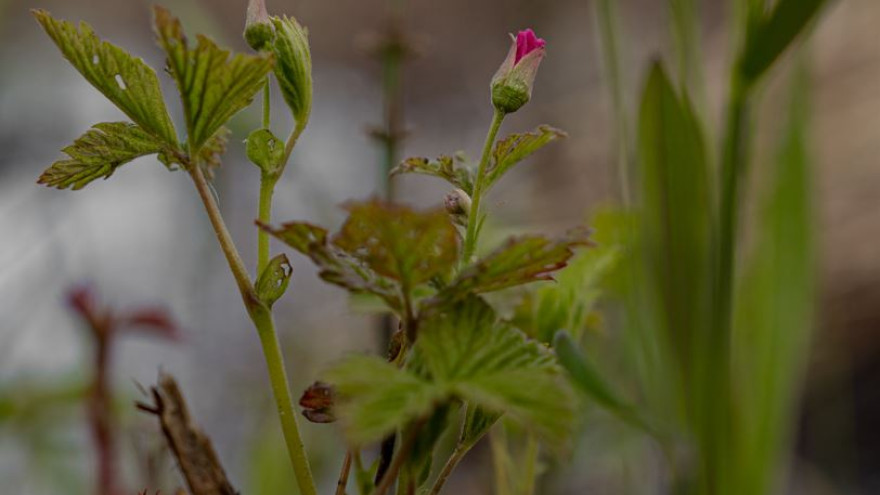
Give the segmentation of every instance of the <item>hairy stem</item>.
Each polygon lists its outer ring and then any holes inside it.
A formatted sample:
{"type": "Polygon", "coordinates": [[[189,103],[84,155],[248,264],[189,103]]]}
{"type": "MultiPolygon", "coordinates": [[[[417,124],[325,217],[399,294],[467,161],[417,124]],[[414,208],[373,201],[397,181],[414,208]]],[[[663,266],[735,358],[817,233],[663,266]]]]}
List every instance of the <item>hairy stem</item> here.
{"type": "Polygon", "coordinates": [[[490,157],[493,144],[505,115],[503,112],[496,110],[493,116],[492,122],[489,129],[480,160],[476,178],[475,179],[471,210],[469,214],[465,240],[464,242],[462,263],[466,264],[470,262],[476,247],[478,232],[477,233],[480,216],[480,206],[483,193],[484,182],[486,171],[490,157]]]}
{"type": "Polygon", "coordinates": [[[241,293],[246,308],[258,332],[266,360],[270,380],[290,458],[300,490],[303,495],[316,495],[317,493],[308,460],[300,435],[290,396],[287,377],[270,310],[258,299],[245,267],[230,235],[204,174],[197,162],[189,167],[193,181],[206,210],[215,233],[241,293]]]}

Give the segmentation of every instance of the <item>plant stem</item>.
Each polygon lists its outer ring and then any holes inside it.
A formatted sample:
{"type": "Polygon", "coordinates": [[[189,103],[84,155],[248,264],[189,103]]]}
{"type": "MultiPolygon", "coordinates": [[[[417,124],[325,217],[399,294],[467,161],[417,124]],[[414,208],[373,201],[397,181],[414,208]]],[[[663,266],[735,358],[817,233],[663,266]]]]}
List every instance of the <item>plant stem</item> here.
{"type": "Polygon", "coordinates": [[[245,305],[250,313],[253,306],[259,302],[249,277],[248,273],[223,219],[218,206],[202,170],[198,163],[190,164],[190,173],[196,188],[203,203],[216,236],[240,291],[245,305]]]}
{"type": "MultiPolygon", "coordinates": [[[[262,172],[261,177],[259,197],[258,218],[261,223],[268,224],[271,219],[271,215],[272,199],[275,186],[278,180],[278,176],[266,172],[262,172]]],[[[270,255],[269,236],[267,232],[262,229],[257,229],[258,243],[257,277],[260,277],[268,264],[270,255]]]]}
{"type": "Polygon", "coordinates": [[[403,441],[401,446],[397,454],[394,458],[388,470],[382,478],[372,495],[384,495],[390,488],[398,474],[404,462],[408,457],[417,439],[420,430],[425,421],[424,419],[419,419],[412,425],[403,441]]]}
{"type": "Polygon", "coordinates": [[[227,228],[203,172],[197,162],[189,166],[191,176],[208,215],[213,228],[239,289],[246,308],[257,330],[266,360],[271,384],[278,409],[279,417],[293,468],[302,495],[316,495],[317,493],[294,413],[282,356],[278,343],[271,312],[257,296],[244,265],[227,228]]]}
{"type": "Polygon", "coordinates": [[[295,126],[288,138],[285,144],[285,148],[282,160],[282,169],[286,166],[299,137],[307,125],[307,120],[303,120],[302,122],[296,122],[295,126]]]}
{"type": "Polygon", "coordinates": [[[465,265],[470,262],[475,250],[477,241],[481,198],[483,193],[484,181],[492,147],[503,120],[506,114],[496,109],[493,117],[484,146],[476,177],[475,179],[471,210],[469,214],[465,240],[464,242],[462,262],[465,265]]]}
{"type": "Polygon", "coordinates": [[[434,483],[428,495],[435,495],[439,494],[442,488],[455,468],[470,449],[466,446],[458,443],[442,469],[434,483]]]}
{"type": "Polygon", "coordinates": [[[280,348],[272,317],[268,310],[265,319],[255,318],[265,358],[283,432],[301,495],[316,495],[317,492],[304,446],[299,431],[283,360],[283,355],[280,348]]]}
{"type": "MultiPolygon", "coordinates": [[[[265,224],[270,222],[271,217],[271,211],[272,197],[275,185],[278,179],[277,175],[268,174],[263,170],[261,177],[258,210],[258,218],[260,222],[265,224]]],[[[270,254],[268,233],[261,229],[257,229],[257,235],[258,239],[257,264],[256,277],[260,277],[268,264],[270,254]]],[[[263,98],[262,129],[269,129],[271,121],[270,81],[268,75],[265,80],[263,92],[263,98]]]]}
{"type": "Polygon", "coordinates": [[[336,495],[345,495],[345,492],[352,463],[352,453],[350,449],[346,453],[341,471],[337,482],[336,495]]]}
{"type": "Polygon", "coordinates": [[[271,104],[270,97],[270,81],[268,76],[266,76],[263,92],[263,98],[262,127],[265,129],[269,129],[271,121],[270,104],[271,104]]]}

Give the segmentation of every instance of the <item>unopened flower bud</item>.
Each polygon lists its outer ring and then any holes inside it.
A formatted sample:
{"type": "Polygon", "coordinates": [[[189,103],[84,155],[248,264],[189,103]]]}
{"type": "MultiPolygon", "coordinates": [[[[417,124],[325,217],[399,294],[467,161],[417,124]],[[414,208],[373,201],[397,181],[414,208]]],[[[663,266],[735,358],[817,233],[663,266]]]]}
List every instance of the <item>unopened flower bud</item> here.
{"type": "Polygon", "coordinates": [[[468,216],[471,208],[471,198],[463,190],[456,188],[444,197],[444,207],[451,217],[454,223],[461,225],[466,225],[468,216]]]}
{"type": "Polygon", "coordinates": [[[456,188],[445,196],[444,201],[444,205],[448,213],[456,215],[468,214],[471,206],[471,199],[463,190],[456,188]]]}
{"type": "Polygon", "coordinates": [[[273,17],[275,31],[274,50],[276,61],[274,70],[283,96],[291,111],[294,118],[299,126],[304,126],[308,120],[310,114],[312,98],[312,64],[307,30],[294,19],[286,17],[281,18],[273,17]]]}
{"type": "Polygon", "coordinates": [[[265,4],[265,0],[250,0],[248,4],[244,37],[249,46],[257,51],[269,49],[274,38],[274,29],[270,20],[265,4]]]}
{"type": "Polygon", "coordinates": [[[537,37],[531,29],[527,29],[518,33],[516,37],[511,36],[512,40],[512,45],[506,58],[494,76],[491,83],[491,94],[493,106],[499,111],[505,113],[513,113],[530,100],[534,79],[541,61],[545,54],[545,41],[537,37]]]}

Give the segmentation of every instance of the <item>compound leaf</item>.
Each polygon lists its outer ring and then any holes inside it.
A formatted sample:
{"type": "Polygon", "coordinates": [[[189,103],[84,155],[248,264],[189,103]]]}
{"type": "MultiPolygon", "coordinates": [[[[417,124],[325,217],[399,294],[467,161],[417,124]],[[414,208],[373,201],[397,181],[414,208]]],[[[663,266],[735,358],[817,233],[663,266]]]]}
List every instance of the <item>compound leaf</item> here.
{"type": "Polygon", "coordinates": [[[160,140],[168,146],[177,147],[177,135],[166,108],[156,74],[142,59],[134,57],[119,47],[99,39],[88,24],[82,22],[78,28],[72,23],[55,19],[46,10],[38,9],[32,12],[37,20],[59,48],[63,55],[82,75],[89,82],[145,131],[160,140]]]}
{"type": "Polygon", "coordinates": [[[61,150],[70,157],[64,160],[57,161],[40,176],[37,183],[60,189],[71,187],[76,190],[99,178],[108,178],[120,166],[138,157],[163,151],[163,143],[137,125],[125,122],[98,123],[69,146],[61,150]]]}
{"type": "Polygon", "coordinates": [[[238,54],[231,56],[229,51],[221,49],[211,40],[201,35],[197,36],[196,47],[190,46],[184,34],[180,21],[163,8],[155,6],[155,27],[160,44],[167,56],[168,71],[175,80],[181,96],[187,128],[189,144],[192,150],[198,150],[235,114],[250,104],[254,96],[263,86],[267,73],[272,69],[273,59],[269,54],[252,55],[238,54]]]}

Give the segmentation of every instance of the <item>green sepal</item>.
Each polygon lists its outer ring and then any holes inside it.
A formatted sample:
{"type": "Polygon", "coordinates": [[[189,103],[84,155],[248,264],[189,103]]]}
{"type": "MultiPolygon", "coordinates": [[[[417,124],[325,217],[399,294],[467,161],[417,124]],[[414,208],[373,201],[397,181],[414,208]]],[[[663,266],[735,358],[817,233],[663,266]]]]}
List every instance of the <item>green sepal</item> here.
{"type": "Polygon", "coordinates": [[[273,177],[277,177],[282,171],[285,148],[284,142],[275,137],[271,130],[263,128],[254,131],[247,137],[246,151],[248,159],[258,167],[266,174],[273,177]]]}
{"type": "Polygon", "coordinates": [[[280,254],[270,260],[268,264],[256,282],[255,287],[257,295],[266,305],[270,307],[286,292],[292,272],[292,268],[285,254],[280,254]]]}

